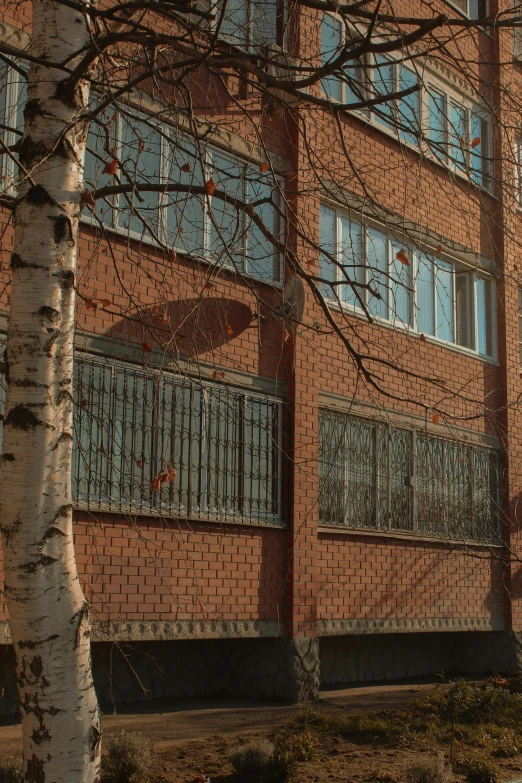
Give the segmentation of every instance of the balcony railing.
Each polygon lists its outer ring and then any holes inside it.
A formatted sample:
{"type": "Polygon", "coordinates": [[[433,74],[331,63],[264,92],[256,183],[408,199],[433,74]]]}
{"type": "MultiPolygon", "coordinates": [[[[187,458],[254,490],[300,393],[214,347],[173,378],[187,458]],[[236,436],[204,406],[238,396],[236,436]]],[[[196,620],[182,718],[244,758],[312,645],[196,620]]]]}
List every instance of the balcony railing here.
{"type": "MultiPolygon", "coordinates": [[[[196,381],[166,373],[98,359],[78,357],[75,363],[74,394],[74,443],[72,477],[72,497],[76,507],[90,510],[220,520],[259,522],[282,526],[282,441],[283,405],[280,400],[223,385],[196,381]]],[[[0,388],[0,414],[5,411],[5,378],[2,374],[0,388]]]]}
{"type": "Polygon", "coordinates": [[[433,436],[419,429],[405,429],[336,411],[322,410],[320,416],[319,451],[320,524],[347,528],[402,532],[424,536],[464,541],[501,542],[499,454],[495,449],[433,436]]]}

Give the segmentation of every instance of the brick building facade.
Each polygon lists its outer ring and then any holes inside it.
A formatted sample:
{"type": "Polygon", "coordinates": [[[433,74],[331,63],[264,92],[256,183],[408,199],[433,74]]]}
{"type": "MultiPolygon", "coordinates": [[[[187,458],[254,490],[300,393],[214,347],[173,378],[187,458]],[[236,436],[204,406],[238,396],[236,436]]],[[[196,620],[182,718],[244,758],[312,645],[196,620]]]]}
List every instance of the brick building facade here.
{"type": "MultiPolygon", "coordinates": [[[[211,77],[193,80],[206,168],[196,158],[182,121],[165,120],[157,94],[140,95],[111,114],[110,127],[120,159],[147,152],[138,174],[198,183],[208,170],[225,189],[238,182],[247,201],[267,188],[262,164],[267,159],[294,221],[286,239],[308,274],[322,274],[319,290],[348,337],[333,333],[319,297],[308,290],[301,327],[289,328],[280,315],[281,289],[290,274],[250,227],[234,239],[225,207],[216,226],[198,199],[162,207],[159,196],[141,205],[164,240],[160,243],[121,202],[103,201],[94,216],[86,209],[80,232],[75,385],[75,455],[72,484],[76,515],[75,549],[83,586],[94,612],[93,665],[102,701],[226,692],[298,699],[325,683],[386,679],[447,671],[475,672],[516,669],[522,620],[518,517],[520,477],[520,354],[518,266],[521,177],[519,99],[522,77],[512,30],[470,30],[444,52],[409,61],[378,55],[354,66],[349,86],[332,77],[322,87],[338,102],[419,85],[421,89],[396,102],[339,114],[307,106],[286,111],[238,91],[231,76],[224,95],[211,77]],[[347,266],[356,287],[343,285],[331,256],[347,266]],[[236,101],[260,118],[252,126],[232,105],[236,101]],[[220,232],[233,255],[228,260],[216,249],[220,232]]],[[[343,33],[336,16],[308,11],[291,16],[288,47],[304,56],[313,41],[327,61],[343,33]]],[[[14,143],[24,95],[22,76],[5,65],[1,93],[5,142],[14,143]]],[[[0,711],[16,706],[7,610],[0,591],[0,674],[5,692],[0,711]]],[[[29,45],[29,7],[5,7],[1,40],[22,49],[29,45]]],[[[93,188],[107,185],[102,135],[92,127],[85,178],[93,188]]],[[[9,208],[3,209],[1,332],[5,334],[12,234],[9,208]]],[[[239,47],[277,37],[276,24],[236,26],[229,20],[228,40],[239,47]]],[[[437,1],[433,11],[464,19],[488,12],[469,3],[437,1]]],[[[425,14],[414,0],[393,3],[396,15],[425,14]]],[[[277,209],[262,215],[275,234],[279,231],[277,209]]],[[[4,182],[13,176],[12,163],[4,160],[4,182]]]]}

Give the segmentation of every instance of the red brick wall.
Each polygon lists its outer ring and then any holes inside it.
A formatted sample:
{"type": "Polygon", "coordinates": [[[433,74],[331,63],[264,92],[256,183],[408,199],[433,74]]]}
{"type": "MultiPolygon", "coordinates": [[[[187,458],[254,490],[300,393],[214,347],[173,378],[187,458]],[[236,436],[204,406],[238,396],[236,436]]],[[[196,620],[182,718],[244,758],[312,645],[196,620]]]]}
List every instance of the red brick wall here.
{"type": "MultiPolygon", "coordinates": [[[[386,394],[364,381],[342,341],[328,334],[323,314],[309,295],[304,320],[307,329],[290,340],[277,319],[260,326],[248,323],[247,310],[255,314],[259,303],[247,284],[230,273],[215,274],[210,266],[173,261],[160,251],[113,237],[111,254],[99,233],[87,227],[81,228],[78,282],[78,329],[142,343],[171,339],[173,332],[154,321],[165,312],[174,322],[181,303],[191,303],[201,297],[215,318],[196,344],[179,337],[170,346],[173,354],[288,382],[294,406],[292,479],[294,490],[289,530],[141,519],[137,524],[124,517],[77,514],[76,545],[80,572],[98,619],[281,619],[292,634],[313,634],[315,619],[409,617],[499,618],[507,613],[512,598],[515,627],[522,628],[522,584],[518,564],[513,570],[507,603],[503,587],[503,567],[486,548],[457,548],[443,544],[317,532],[317,410],[319,390],[405,412],[430,416],[431,405],[443,405],[448,415],[479,431],[501,433],[507,419],[510,427],[510,498],[514,518],[518,511],[522,457],[518,398],[522,390],[518,361],[516,270],[522,221],[495,199],[479,192],[435,164],[422,164],[418,156],[378,130],[347,114],[342,120],[345,139],[370,196],[386,208],[508,266],[513,273],[505,290],[499,285],[499,330],[500,366],[349,316],[344,325],[356,349],[390,361],[390,368],[368,360],[386,394]],[[447,385],[447,392],[401,370],[435,377],[447,385]],[[88,298],[109,299],[109,307],[95,311],[85,305],[88,298]],[[149,321],[150,329],[123,319],[123,312],[149,321]],[[509,236],[500,239],[502,220],[509,226],[509,236]],[[491,413],[483,417],[485,402],[491,413]],[[210,277],[212,289],[203,288],[210,277]]],[[[264,131],[269,148],[288,157],[291,167],[288,183],[296,224],[315,240],[317,236],[319,200],[316,173],[288,116],[267,113],[264,131]]],[[[304,109],[304,127],[315,148],[314,161],[324,178],[334,178],[349,191],[363,196],[363,189],[347,163],[332,119],[304,109]]],[[[255,139],[257,129],[242,114],[218,113],[214,106],[211,117],[244,138],[255,139]]],[[[495,41],[476,34],[453,51],[463,58],[491,55],[495,41]]],[[[291,243],[307,271],[317,270],[317,254],[293,234],[291,243]]],[[[297,31],[303,43],[318,40],[317,15],[312,11],[297,31]]],[[[7,283],[12,234],[9,228],[2,238],[2,281],[7,283]]],[[[394,12],[411,14],[418,3],[405,0],[394,4],[394,12]]],[[[520,71],[505,72],[505,86],[522,84],[520,71]]],[[[510,535],[515,552],[522,548],[517,526],[510,535]]],[[[258,295],[269,300],[278,295],[259,284],[258,295]]],[[[8,290],[1,288],[0,307],[8,309],[8,290]]],[[[438,0],[436,11],[448,10],[442,0],[438,0]]],[[[0,620],[6,607],[0,602],[0,620]]]]}

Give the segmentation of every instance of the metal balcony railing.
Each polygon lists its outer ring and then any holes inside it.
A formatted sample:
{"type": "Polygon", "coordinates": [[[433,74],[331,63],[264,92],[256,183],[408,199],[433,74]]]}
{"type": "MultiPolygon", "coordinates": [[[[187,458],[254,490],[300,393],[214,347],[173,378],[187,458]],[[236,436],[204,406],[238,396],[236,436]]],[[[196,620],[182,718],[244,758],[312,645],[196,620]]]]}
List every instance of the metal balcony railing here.
{"type": "Polygon", "coordinates": [[[321,524],[358,529],[397,531],[430,537],[500,543],[502,538],[499,498],[500,488],[499,452],[491,448],[437,437],[415,429],[405,429],[336,411],[321,410],[319,440],[319,511],[321,524]]]}
{"type": "Polygon", "coordinates": [[[222,385],[198,382],[157,371],[82,358],[76,361],[75,386],[75,445],[72,490],[76,506],[103,510],[212,519],[249,519],[277,525],[282,524],[281,483],[282,459],[282,401],[222,385]]]}
{"type": "MultiPolygon", "coordinates": [[[[280,400],[223,385],[195,381],[166,373],[100,359],[77,357],[75,363],[74,392],[74,444],[72,474],[72,496],[75,507],[103,511],[235,521],[253,521],[282,526],[282,444],[283,404],[280,400]]],[[[0,414],[5,411],[5,378],[2,374],[0,386],[0,414]]],[[[0,425],[0,449],[2,444],[2,429],[0,425]]]]}

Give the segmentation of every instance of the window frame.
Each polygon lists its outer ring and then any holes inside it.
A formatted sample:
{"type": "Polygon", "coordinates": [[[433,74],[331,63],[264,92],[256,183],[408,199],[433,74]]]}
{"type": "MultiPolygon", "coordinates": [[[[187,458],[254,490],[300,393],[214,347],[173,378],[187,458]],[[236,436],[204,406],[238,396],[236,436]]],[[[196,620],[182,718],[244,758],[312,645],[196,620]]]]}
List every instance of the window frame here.
{"type": "MultiPolygon", "coordinates": [[[[287,26],[288,16],[288,7],[287,0],[276,0],[276,14],[275,39],[271,41],[256,42],[254,39],[253,28],[255,12],[255,7],[257,0],[242,0],[246,5],[246,15],[247,21],[245,27],[246,33],[245,42],[239,42],[234,40],[233,36],[228,36],[221,33],[221,39],[232,46],[242,50],[251,54],[255,54],[260,47],[269,47],[278,46],[283,50],[287,50],[288,42],[287,26]]],[[[214,32],[217,28],[217,23],[216,14],[210,25],[210,29],[214,32]]],[[[215,7],[219,14],[219,0],[215,7]]]]}
{"type": "Polygon", "coordinates": [[[415,422],[398,423],[347,410],[319,405],[319,525],[330,530],[342,530],[383,535],[392,535],[476,543],[484,545],[503,546],[503,530],[501,522],[502,456],[500,449],[489,444],[440,435],[415,422]],[[493,514],[490,520],[491,530],[488,536],[481,535],[477,518],[472,518],[470,526],[480,534],[458,539],[454,534],[456,519],[448,518],[446,511],[452,508],[452,501],[460,494],[457,482],[451,488],[447,479],[448,450],[452,448],[461,448],[468,457],[466,494],[470,493],[472,510],[474,483],[469,472],[472,450],[486,458],[489,464],[488,482],[490,490],[494,479],[494,492],[490,491],[489,500],[493,514]],[[443,473],[438,482],[432,482],[436,489],[442,489],[443,513],[439,530],[426,532],[419,506],[423,491],[420,487],[422,463],[418,453],[419,439],[425,439],[442,451],[443,473]],[[351,477],[348,444],[352,428],[371,429],[374,448],[368,452],[370,470],[367,477],[351,477]],[[403,463],[404,474],[399,473],[399,481],[396,487],[402,488],[402,502],[406,499],[407,515],[402,525],[393,525],[393,476],[397,477],[397,469],[392,462],[392,446],[402,439],[410,441],[403,463]],[[354,517],[349,518],[351,507],[349,493],[352,486],[359,487],[368,485],[368,495],[373,503],[373,509],[369,517],[369,523],[358,524],[354,517]],[[335,493],[335,488],[328,487],[328,477],[323,470],[325,466],[330,471],[338,471],[333,480],[342,496],[341,502],[337,502],[337,509],[342,511],[342,521],[335,521],[327,506],[327,519],[323,519],[323,497],[328,502],[335,493]],[[325,444],[323,439],[330,434],[327,427],[332,427],[335,435],[340,427],[345,427],[338,442],[331,441],[325,444]],[[329,463],[333,449],[337,462],[329,463]]]}
{"type": "MultiPolygon", "coordinates": [[[[360,84],[361,94],[361,100],[367,100],[370,96],[372,81],[369,77],[368,69],[369,61],[367,57],[363,56],[363,64],[353,61],[357,73],[362,73],[363,77],[360,84]]],[[[325,11],[321,23],[321,40],[322,38],[322,26],[324,18],[327,17],[339,23],[340,29],[340,36],[341,46],[343,46],[346,40],[346,29],[337,15],[331,12],[325,11]]],[[[341,90],[341,97],[339,101],[329,96],[327,97],[334,102],[347,103],[347,97],[346,93],[349,88],[347,84],[340,80],[336,80],[339,82],[341,90]]],[[[363,109],[353,110],[354,114],[369,120],[371,113],[369,109],[361,108],[363,109]]],[[[362,36],[356,25],[349,24],[349,28],[353,31],[354,36],[362,36]]],[[[336,77],[326,77],[330,79],[336,77]]],[[[323,92],[326,92],[323,87],[323,92]]]]}
{"type": "MultiPolygon", "coordinates": [[[[481,105],[482,98],[477,95],[475,99],[457,90],[436,74],[424,70],[420,75],[415,66],[413,60],[404,57],[394,57],[390,55],[380,55],[383,61],[388,61],[393,67],[393,88],[390,92],[398,91],[400,84],[400,74],[402,67],[416,75],[420,88],[417,94],[418,129],[409,130],[397,127],[399,107],[402,102],[392,101],[380,106],[390,106],[390,114],[392,118],[389,123],[374,109],[345,110],[364,120],[417,153],[427,156],[431,160],[443,166],[468,182],[490,194],[493,189],[493,116],[486,105],[481,105]],[[432,149],[429,137],[429,97],[432,92],[444,96],[446,109],[443,150],[440,154],[432,149]],[[449,153],[451,130],[449,119],[449,111],[451,104],[467,111],[466,145],[463,149],[465,164],[460,166],[449,153]],[[480,182],[475,175],[476,170],[473,165],[475,154],[471,145],[473,139],[472,130],[472,116],[480,116],[486,125],[486,153],[480,156],[482,161],[480,182]],[[409,137],[418,135],[417,141],[413,143],[409,137]]],[[[359,67],[362,73],[361,90],[363,98],[377,96],[376,75],[379,70],[377,55],[371,55],[359,67]]],[[[346,103],[346,85],[340,80],[336,80],[341,86],[341,100],[330,97],[323,86],[323,92],[330,101],[346,103]]],[[[336,21],[340,24],[341,46],[345,39],[344,27],[337,16],[331,12],[323,12],[322,25],[326,16],[336,21]]],[[[358,35],[362,34],[354,25],[353,30],[358,35]]]]}
{"type": "MultiPolygon", "coordinates": [[[[74,361],[79,374],[74,378],[74,395],[88,393],[86,400],[102,406],[102,414],[91,415],[88,425],[88,456],[83,458],[81,444],[83,419],[89,420],[89,405],[74,404],[75,453],[73,458],[72,495],[75,508],[114,512],[125,512],[150,516],[164,516],[280,527],[286,527],[283,491],[284,465],[284,401],[282,397],[236,386],[182,376],[158,369],[88,354],[78,354],[74,361]],[[210,498],[219,495],[219,476],[213,490],[208,482],[209,474],[217,472],[217,454],[213,454],[221,442],[226,451],[238,456],[238,468],[246,462],[249,442],[245,437],[246,405],[249,400],[258,400],[271,406],[273,419],[260,433],[275,438],[271,447],[278,463],[272,467],[272,485],[270,503],[278,510],[274,513],[250,508],[254,498],[252,473],[249,494],[246,479],[247,473],[222,470],[228,490],[225,508],[212,505],[210,498]],[[172,392],[180,388],[183,394],[189,389],[189,411],[185,411],[186,399],[182,404],[182,420],[179,444],[179,468],[187,482],[186,490],[180,474],[178,489],[172,493],[179,497],[178,505],[165,501],[162,495],[164,489],[170,489],[169,481],[156,490],[149,477],[167,468],[162,451],[169,434],[172,439],[179,421],[174,419],[175,403],[171,402],[170,418],[164,413],[165,388],[169,383],[172,392]],[[213,391],[219,404],[222,395],[237,402],[237,424],[239,435],[236,442],[209,438],[213,414],[208,400],[213,391]],[[134,432],[138,426],[135,420],[141,416],[151,427],[141,433],[142,450],[131,451],[131,463],[123,472],[127,448],[126,442],[130,424],[134,432]],[[152,392],[147,403],[151,419],[146,419],[146,406],[135,405],[136,395],[134,383],[138,376],[152,392]],[[98,371],[109,375],[109,385],[101,391],[93,385],[92,375],[98,371]],[[199,412],[201,431],[193,424],[198,414],[195,402],[195,390],[199,390],[201,408],[199,412]],[[134,379],[130,412],[128,408],[127,388],[128,382],[125,373],[134,379]],[[242,494],[237,496],[227,482],[235,477],[242,494]],[[118,381],[125,387],[123,403],[117,397],[118,381]],[[92,437],[92,421],[101,433],[95,441],[92,437]],[[95,464],[94,494],[92,489],[91,466],[93,460],[95,464]],[[195,491],[191,486],[195,473],[200,483],[195,491]],[[190,442],[188,446],[188,460],[182,456],[188,438],[190,442]],[[121,488],[128,485],[131,490],[124,498],[121,488]],[[82,382],[84,370],[88,374],[86,390],[82,382]],[[123,414],[118,418],[118,405],[123,405],[123,414]],[[196,451],[200,461],[196,463],[191,457],[196,451]],[[143,471],[141,485],[136,474],[143,471]],[[151,454],[146,458],[146,441],[151,454]],[[82,491],[82,483],[87,485],[87,492],[82,491]],[[118,468],[114,456],[122,462],[118,468]],[[108,491],[95,492],[102,487],[108,491]],[[144,486],[149,497],[144,497],[144,486]],[[229,508],[235,502],[238,508],[229,508]],[[186,492],[185,504],[181,499],[186,492]],[[198,499],[194,503],[194,490],[198,499]]],[[[250,458],[252,471],[255,458],[251,451],[250,458]]]]}
{"type": "Polygon", "coordinates": [[[460,12],[464,16],[469,19],[481,19],[486,18],[489,12],[489,5],[488,0],[477,0],[477,4],[480,6],[480,2],[484,2],[485,8],[485,14],[480,14],[476,17],[470,16],[470,7],[472,0],[464,0],[465,6],[466,4],[466,9],[461,8],[456,0],[445,0],[447,4],[448,4],[460,12]]]}
{"type": "MultiPolygon", "coordinates": [[[[168,243],[167,230],[167,214],[168,194],[160,193],[158,197],[158,209],[160,213],[158,222],[157,239],[145,229],[141,234],[131,228],[120,224],[120,210],[116,205],[118,197],[111,197],[112,205],[109,209],[110,223],[103,223],[106,230],[128,238],[136,242],[154,246],[168,243]]],[[[239,268],[230,263],[222,263],[218,266],[221,270],[244,275],[269,285],[279,287],[283,286],[283,257],[274,247],[274,273],[277,271],[278,277],[274,274],[270,280],[249,269],[248,242],[249,229],[245,228],[242,252],[243,268],[239,268]]],[[[222,149],[216,145],[205,142],[202,145],[202,162],[205,179],[211,176],[213,165],[214,152],[237,165],[243,170],[243,198],[247,201],[249,177],[249,170],[255,171],[255,163],[222,149]]],[[[153,133],[156,126],[160,133],[160,153],[161,159],[159,181],[168,181],[169,167],[169,143],[168,138],[175,139],[176,129],[165,120],[156,121],[143,112],[137,112],[132,119],[136,122],[143,122],[153,133]]],[[[173,243],[172,248],[179,254],[213,266],[217,265],[210,252],[210,242],[211,220],[205,207],[203,213],[203,253],[190,253],[180,244],[173,243]]],[[[122,118],[128,114],[126,106],[124,113],[116,108],[115,133],[115,156],[121,160],[122,138],[122,118]]],[[[275,175],[276,187],[271,191],[278,196],[280,210],[285,206],[279,197],[280,191],[284,191],[285,179],[280,175],[275,175]]],[[[81,217],[82,222],[99,228],[99,221],[85,209],[81,217]]],[[[279,229],[279,240],[284,241],[285,225],[278,215],[279,229]]],[[[178,137],[189,145],[196,146],[193,140],[180,133],[178,137]]],[[[245,225],[248,219],[246,213],[241,217],[245,225]]],[[[213,196],[209,194],[208,198],[211,205],[213,196]]],[[[139,214],[139,206],[134,205],[139,214]]]]}
{"type": "MultiPolygon", "coordinates": [[[[368,232],[373,229],[385,236],[387,251],[387,295],[386,300],[387,316],[373,315],[372,321],[416,335],[424,334],[427,340],[464,352],[483,361],[496,363],[497,359],[496,300],[496,285],[494,277],[477,268],[466,264],[429,246],[414,246],[411,240],[404,241],[401,237],[375,221],[362,218],[323,201],[321,207],[333,211],[335,232],[334,243],[335,252],[331,252],[340,265],[342,261],[342,220],[347,218],[360,226],[362,255],[361,261],[362,273],[361,285],[368,284],[368,232]],[[394,251],[396,247],[405,250],[411,265],[405,267],[409,272],[411,288],[409,294],[409,323],[405,322],[392,312],[390,318],[394,263],[397,255],[394,251]],[[419,300],[418,280],[423,255],[433,263],[432,305],[434,329],[432,334],[422,332],[418,326],[419,300]],[[437,282],[443,265],[451,267],[452,295],[451,325],[454,339],[450,340],[438,336],[439,326],[437,311],[437,282]],[[479,353],[479,329],[477,279],[485,279],[491,283],[489,299],[491,322],[485,326],[491,333],[492,355],[479,353]],[[456,278],[458,274],[467,275],[468,309],[472,323],[469,333],[470,345],[460,344],[457,340],[457,311],[456,278]]],[[[338,297],[328,296],[329,285],[320,286],[328,303],[346,312],[366,318],[363,308],[357,303],[353,304],[338,297]]],[[[335,265],[336,290],[342,291],[342,274],[339,266],[335,265]]],[[[363,288],[360,293],[368,309],[368,294],[363,288]]]]}

